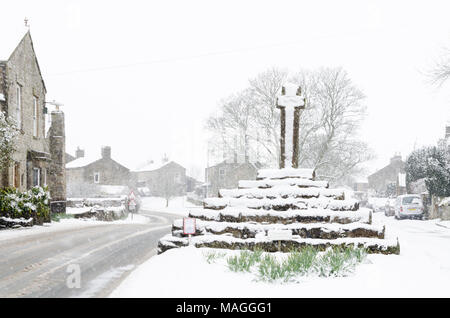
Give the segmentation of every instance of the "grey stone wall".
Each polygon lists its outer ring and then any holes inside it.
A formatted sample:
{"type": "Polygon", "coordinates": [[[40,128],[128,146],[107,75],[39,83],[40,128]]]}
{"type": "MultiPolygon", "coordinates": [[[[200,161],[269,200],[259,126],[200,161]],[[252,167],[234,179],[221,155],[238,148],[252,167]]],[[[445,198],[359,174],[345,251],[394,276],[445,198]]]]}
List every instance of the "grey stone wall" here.
{"type": "Polygon", "coordinates": [[[222,163],[215,166],[206,169],[207,177],[207,182],[209,182],[208,191],[208,196],[217,196],[220,189],[230,189],[237,188],[239,180],[255,180],[257,173],[257,168],[253,164],[247,163],[222,163]],[[220,176],[220,172],[221,170],[225,171],[223,177],[220,176]]]}
{"type": "Polygon", "coordinates": [[[98,185],[118,185],[131,187],[133,183],[129,169],[121,165],[109,157],[107,156],[83,167],[66,169],[66,174],[67,192],[69,197],[90,196],[95,196],[98,191],[98,185]],[[94,177],[95,173],[99,173],[99,183],[95,182],[94,177]]]}
{"type": "MultiPolygon", "coordinates": [[[[17,139],[17,151],[13,154],[13,159],[19,166],[19,175],[20,183],[17,187],[23,191],[31,187],[30,180],[27,176],[31,174],[29,165],[27,168],[27,154],[29,150],[41,152],[49,153],[49,145],[45,137],[44,126],[45,128],[44,106],[46,90],[41,75],[34,51],[31,38],[28,32],[19,44],[6,63],[5,70],[5,81],[3,84],[7,101],[7,109],[8,113],[12,118],[16,119],[16,107],[18,98],[16,90],[17,85],[21,85],[22,115],[22,120],[21,131],[17,139]],[[38,125],[38,137],[33,137],[33,112],[34,102],[33,97],[37,97],[38,103],[37,121],[38,125]]],[[[14,185],[13,167],[10,167],[8,173],[8,185],[14,185]]],[[[43,162],[40,167],[47,168],[47,165],[43,162]]]]}
{"type": "Polygon", "coordinates": [[[382,192],[386,191],[388,184],[392,183],[397,184],[398,173],[405,173],[405,168],[404,170],[405,165],[403,161],[397,157],[391,158],[391,163],[368,177],[369,188],[376,190],[378,192],[382,192]]]}
{"type": "MultiPolygon", "coordinates": [[[[6,101],[2,105],[2,109],[6,111],[11,118],[17,120],[17,104],[20,96],[21,104],[21,117],[20,132],[16,142],[16,151],[12,157],[14,165],[5,170],[2,182],[2,186],[15,186],[22,191],[29,189],[33,186],[33,168],[40,169],[40,186],[48,185],[52,201],[65,202],[65,195],[66,191],[64,174],[65,168],[65,137],[64,116],[62,112],[52,117],[53,140],[45,137],[45,101],[46,89],[34,50],[30,33],[28,32],[21,40],[10,56],[9,60],[0,64],[0,91],[5,95],[6,101]],[[37,124],[37,134],[34,133],[34,108],[35,98],[37,102],[36,120],[37,124]],[[21,89],[19,97],[17,90],[18,85],[21,89]]],[[[66,208],[61,208],[58,212],[64,212],[66,208]]]]}
{"type": "Polygon", "coordinates": [[[142,185],[144,183],[150,190],[152,196],[159,196],[163,197],[169,188],[171,190],[175,196],[180,196],[186,194],[186,169],[180,165],[174,162],[169,162],[168,164],[156,170],[150,171],[142,171],[133,173],[133,178],[136,184],[138,183],[142,185]]]}

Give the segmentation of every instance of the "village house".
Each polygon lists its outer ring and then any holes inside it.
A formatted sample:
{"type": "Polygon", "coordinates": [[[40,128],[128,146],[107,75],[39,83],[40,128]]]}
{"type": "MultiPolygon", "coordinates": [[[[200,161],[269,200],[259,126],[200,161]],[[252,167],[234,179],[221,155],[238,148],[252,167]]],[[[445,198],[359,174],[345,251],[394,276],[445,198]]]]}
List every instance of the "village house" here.
{"type": "Polygon", "coordinates": [[[220,189],[230,189],[237,188],[239,180],[256,180],[257,170],[261,168],[261,164],[257,163],[243,162],[238,162],[235,157],[233,161],[225,160],[218,164],[205,169],[205,178],[207,185],[207,193],[208,197],[213,196],[217,196],[220,189]]]}
{"type": "Polygon", "coordinates": [[[106,146],[101,148],[101,152],[97,155],[85,156],[85,151],[79,148],[76,150],[75,159],[66,164],[67,192],[69,197],[102,196],[120,195],[127,194],[129,189],[132,185],[130,175],[130,170],[112,159],[111,154],[111,147],[106,146]]]}
{"type": "Polygon", "coordinates": [[[382,195],[388,192],[394,192],[391,194],[400,195],[406,193],[406,184],[404,179],[405,175],[405,164],[402,160],[401,155],[397,154],[390,159],[390,164],[377,171],[368,177],[369,188],[375,190],[378,195],[382,195]]]}
{"type": "Polygon", "coordinates": [[[174,196],[181,196],[186,194],[186,182],[187,184],[186,169],[182,166],[174,161],[170,161],[166,158],[163,158],[161,162],[157,163],[151,160],[145,164],[140,166],[133,172],[133,176],[138,188],[148,188],[150,195],[163,197],[174,196]]]}
{"type": "Polygon", "coordinates": [[[46,100],[47,91],[35,52],[30,30],[19,31],[13,47],[8,47],[4,41],[4,35],[0,40],[0,88],[0,108],[6,115],[15,120],[19,132],[16,142],[16,150],[12,155],[13,163],[10,167],[3,169],[0,178],[0,184],[4,187],[12,186],[22,191],[27,190],[35,186],[48,186],[51,198],[51,212],[65,212],[66,193],[65,176],[65,132],[64,113],[57,108],[50,112],[46,100]]]}

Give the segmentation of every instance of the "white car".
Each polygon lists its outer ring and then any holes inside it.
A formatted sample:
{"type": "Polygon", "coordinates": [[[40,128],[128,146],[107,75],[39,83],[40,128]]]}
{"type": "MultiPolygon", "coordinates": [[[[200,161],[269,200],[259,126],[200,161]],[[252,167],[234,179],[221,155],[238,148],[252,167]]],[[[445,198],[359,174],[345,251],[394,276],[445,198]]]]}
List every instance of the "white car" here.
{"type": "Polygon", "coordinates": [[[419,195],[408,194],[402,195],[397,197],[395,204],[395,218],[397,219],[412,218],[423,219],[424,215],[424,209],[421,197],[419,195]]]}

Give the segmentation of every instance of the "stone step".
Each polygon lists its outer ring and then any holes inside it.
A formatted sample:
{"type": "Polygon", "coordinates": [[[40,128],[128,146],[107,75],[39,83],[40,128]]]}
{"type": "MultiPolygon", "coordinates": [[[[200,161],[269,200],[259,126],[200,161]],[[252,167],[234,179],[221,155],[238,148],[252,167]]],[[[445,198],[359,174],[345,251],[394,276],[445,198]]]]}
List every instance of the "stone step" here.
{"type": "Polygon", "coordinates": [[[33,218],[26,219],[22,218],[14,218],[4,217],[0,217],[0,229],[7,228],[29,227],[33,226],[33,218]]]}
{"type": "MultiPolygon", "coordinates": [[[[205,221],[199,220],[196,223],[196,235],[203,235],[207,233],[219,235],[228,233],[237,238],[254,238],[267,235],[270,230],[290,230],[292,235],[296,235],[302,238],[310,238],[333,239],[348,237],[367,237],[384,238],[385,229],[384,226],[377,226],[356,222],[347,224],[323,223],[305,223],[283,224],[264,224],[253,222],[245,222],[241,223],[227,222],[205,221]]],[[[187,235],[183,235],[183,219],[178,219],[173,222],[172,231],[172,235],[182,237],[187,235]]]]}
{"type": "Polygon", "coordinates": [[[329,209],[335,211],[356,211],[359,207],[359,203],[356,199],[339,200],[323,197],[307,199],[291,198],[283,198],[279,197],[274,199],[258,199],[236,198],[205,198],[203,204],[205,209],[221,210],[227,207],[245,207],[253,209],[259,209],[283,211],[291,209],[312,209],[316,208],[329,209]]]}
{"type": "Polygon", "coordinates": [[[257,175],[257,180],[268,179],[275,179],[296,178],[301,178],[305,179],[314,180],[315,178],[315,173],[314,169],[304,169],[286,168],[281,169],[262,169],[258,170],[257,175]]]}
{"type": "MultiPolygon", "coordinates": [[[[268,237],[260,238],[252,238],[244,239],[226,235],[203,235],[199,236],[195,236],[190,239],[192,245],[198,248],[215,248],[235,250],[252,250],[259,249],[268,252],[289,252],[309,246],[314,247],[321,251],[325,250],[329,247],[362,247],[366,248],[368,253],[395,254],[400,254],[400,248],[398,240],[393,240],[373,238],[350,238],[326,239],[317,239],[293,237],[291,240],[272,240],[268,237]]],[[[169,234],[160,239],[158,246],[158,254],[162,253],[170,249],[187,246],[189,245],[189,239],[185,238],[175,237],[169,234]]]]}
{"type": "Polygon", "coordinates": [[[362,208],[357,211],[335,211],[324,209],[294,210],[283,211],[267,210],[258,210],[246,208],[226,208],[222,210],[190,210],[189,217],[207,221],[232,222],[246,222],[291,224],[296,222],[303,223],[333,223],[346,224],[356,222],[371,224],[372,220],[372,212],[370,209],[362,208]]]}
{"type": "Polygon", "coordinates": [[[219,189],[219,197],[228,198],[262,199],[266,198],[270,199],[283,198],[309,198],[330,197],[336,200],[344,200],[345,198],[344,189],[338,189],[316,188],[311,187],[307,188],[300,188],[296,186],[291,186],[275,186],[271,188],[264,189],[258,188],[232,189],[219,189]]]}
{"type": "Polygon", "coordinates": [[[330,184],[326,181],[317,181],[308,179],[296,178],[287,178],[283,179],[273,179],[251,180],[239,180],[238,187],[243,189],[248,188],[271,188],[277,186],[296,186],[302,188],[314,187],[317,188],[328,188],[330,184]]]}

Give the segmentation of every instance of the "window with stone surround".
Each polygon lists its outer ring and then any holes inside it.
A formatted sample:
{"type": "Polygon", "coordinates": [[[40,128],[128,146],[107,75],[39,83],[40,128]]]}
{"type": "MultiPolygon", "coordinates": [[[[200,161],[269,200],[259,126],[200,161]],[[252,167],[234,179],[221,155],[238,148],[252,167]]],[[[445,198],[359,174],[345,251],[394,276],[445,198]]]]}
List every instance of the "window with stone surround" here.
{"type": "Polygon", "coordinates": [[[20,84],[17,84],[16,87],[16,115],[17,127],[20,129],[22,129],[22,88],[20,84]]]}
{"type": "Polygon", "coordinates": [[[33,96],[33,137],[38,138],[38,98],[35,96],[33,96]]]}
{"type": "Polygon", "coordinates": [[[40,168],[33,168],[33,186],[40,186],[40,168]]]}
{"type": "Polygon", "coordinates": [[[220,168],[219,171],[219,178],[220,180],[224,180],[226,175],[226,170],[224,168],[220,168]]]}
{"type": "Polygon", "coordinates": [[[99,172],[95,172],[94,175],[94,183],[100,183],[100,174],[99,172]]]}
{"type": "Polygon", "coordinates": [[[43,181],[43,186],[47,186],[47,170],[48,169],[44,168],[42,170],[43,177],[42,175],[43,181]]]}

